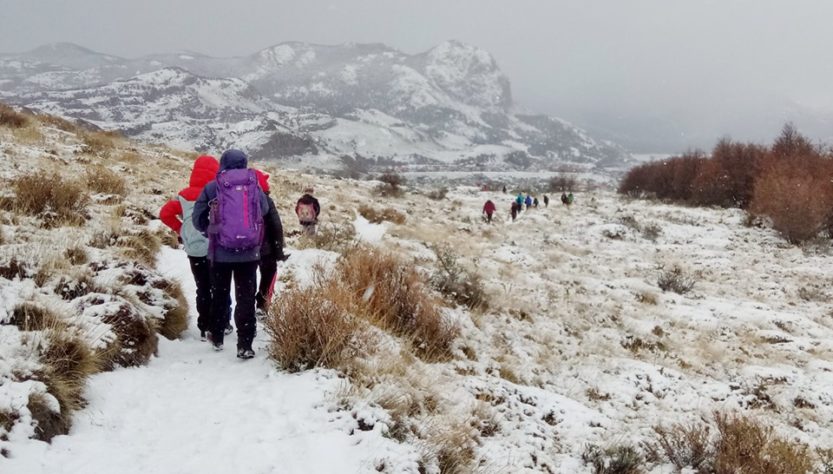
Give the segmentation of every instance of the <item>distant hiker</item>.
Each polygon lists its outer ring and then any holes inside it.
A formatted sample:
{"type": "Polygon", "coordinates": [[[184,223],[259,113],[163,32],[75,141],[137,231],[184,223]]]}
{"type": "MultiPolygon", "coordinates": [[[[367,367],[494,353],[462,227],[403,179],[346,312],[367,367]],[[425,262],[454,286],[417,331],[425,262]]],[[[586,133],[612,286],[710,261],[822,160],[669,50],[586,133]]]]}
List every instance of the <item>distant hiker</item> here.
{"type": "Polygon", "coordinates": [[[524,203],[524,199],[522,193],[518,193],[517,197],[516,197],[515,201],[518,207],[518,211],[519,213],[522,209],[523,203],[524,203]]]}
{"type": "Polygon", "coordinates": [[[259,264],[260,274],[260,279],[256,296],[256,316],[264,317],[272,300],[277,272],[277,262],[286,260],[288,256],[284,254],[284,238],[281,220],[273,200],[270,195],[269,175],[258,170],[256,173],[261,190],[265,193],[268,203],[268,212],[264,219],[264,236],[261,248],[261,256],[259,264]]]}
{"type": "Polygon", "coordinates": [[[566,193],[562,193],[561,197],[561,201],[563,205],[569,205],[569,199],[566,193]]]}
{"type": "Polygon", "coordinates": [[[533,198],[533,207],[537,208],[539,204],[537,197],[535,198],[533,198]]]}
{"type": "Polygon", "coordinates": [[[543,200],[545,207],[548,207],[549,199],[550,198],[546,195],[544,195],[543,198],[543,200]]]}
{"type": "MultiPolygon", "coordinates": [[[[169,201],[161,208],[159,214],[160,220],[177,234],[188,257],[192,274],[196,285],[196,292],[197,326],[200,332],[201,338],[205,339],[205,332],[211,328],[211,280],[210,263],[207,255],[209,243],[207,238],[194,227],[192,216],[195,202],[206,184],[214,179],[219,168],[218,162],[213,156],[202,155],[195,160],[190,177],[189,186],[179,192],[176,198],[169,201]]],[[[230,314],[227,309],[225,333],[233,331],[228,318],[230,314]]]]}
{"type": "Polygon", "coordinates": [[[207,184],[194,205],[193,216],[194,227],[209,237],[208,257],[211,261],[212,285],[212,323],[208,335],[213,347],[219,351],[223,349],[225,310],[225,303],[230,294],[232,277],[234,281],[236,304],[234,310],[235,323],[237,327],[237,358],[249,359],[255,356],[252,346],[256,331],[255,305],[256,275],[261,256],[261,248],[264,232],[264,218],[269,212],[269,204],[265,193],[260,189],[255,171],[247,168],[248,160],[246,154],[239,150],[229,149],[220,158],[220,167],[215,179],[207,184]]]}
{"type": "Polygon", "coordinates": [[[492,219],[492,216],[496,209],[496,207],[492,200],[487,200],[483,208],[483,212],[481,212],[485,215],[487,223],[491,223],[492,219]]]}
{"type": "Polygon", "coordinates": [[[530,208],[533,202],[531,197],[528,193],[524,201],[527,211],[530,208]]]}
{"type": "Polygon", "coordinates": [[[507,189],[505,185],[503,185],[502,190],[503,193],[505,194],[507,191],[507,189]]]}
{"type": "Polygon", "coordinates": [[[305,234],[310,235],[314,235],[316,230],[316,226],[318,222],[318,218],[320,211],[320,206],[318,200],[313,196],[314,188],[308,188],[304,190],[305,194],[297,201],[295,211],[299,219],[299,222],[303,228],[305,234]]]}
{"type": "Polygon", "coordinates": [[[519,205],[516,201],[513,201],[511,205],[511,210],[510,212],[512,221],[515,221],[519,211],[520,206],[519,205]]]}
{"type": "Polygon", "coordinates": [[[570,192],[567,197],[567,204],[570,205],[574,202],[574,197],[572,192],[570,192]]]}

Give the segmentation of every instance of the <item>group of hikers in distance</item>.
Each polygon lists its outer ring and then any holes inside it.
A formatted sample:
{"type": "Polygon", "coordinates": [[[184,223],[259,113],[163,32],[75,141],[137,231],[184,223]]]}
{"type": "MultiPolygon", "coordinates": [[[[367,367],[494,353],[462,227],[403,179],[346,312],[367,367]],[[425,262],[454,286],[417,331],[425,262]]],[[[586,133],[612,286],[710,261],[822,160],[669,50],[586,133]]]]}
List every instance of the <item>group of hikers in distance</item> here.
{"type": "MultiPolygon", "coordinates": [[[[533,196],[528,192],[525,197],[523,193],[519,192],[512,202],[510,209],[510,215],[513,222],[524,209],[536,208],[540,205],[538,198],[533,196]]],[[[495,203],[491,200],[487,200],[483,208],[482,212],[484,219],[487,223],[491,223],[493,216],[497,209],[495,203]]],[[[561,200],[562,204],[568,206],[573,203],[574,197],[572,192],[564,192],[561,196],[561,200]]],[[[548,207],[549,199],[548,195],[543,195],[543,202],[545,207],[548,207]]],[[[506,193],[506,188],[504,185],[503,192],[506,193]]]]}
{"type": "MultiPolygon", "coordinates": [[[[202,340],[209,340],[216,351],[223,350],[224,336],[232,334],[231,285],[233,279],[236,304],[233,313],[237,334],[237,358],[250,359],[255,355],[252,345],[256,334],[256,319],[265,315],[272,299],[277,273],[277,261],[285,261],[283,226],[275,203],[270,196],[269,174],[248,167],[248,157],[240,150],[231,149],[224,152],[219,160],[209,155],[200,156],[194,162],[188,187],[181,190],[176,197],[161,207],[159,218],[176,233],[189,259],[191,271],[196,284],[197,324],[202,340]]],[[[314,236],[320,212],[320,206],[310,187],[296,203],[295,210],[304,233],[314,236]]]]}

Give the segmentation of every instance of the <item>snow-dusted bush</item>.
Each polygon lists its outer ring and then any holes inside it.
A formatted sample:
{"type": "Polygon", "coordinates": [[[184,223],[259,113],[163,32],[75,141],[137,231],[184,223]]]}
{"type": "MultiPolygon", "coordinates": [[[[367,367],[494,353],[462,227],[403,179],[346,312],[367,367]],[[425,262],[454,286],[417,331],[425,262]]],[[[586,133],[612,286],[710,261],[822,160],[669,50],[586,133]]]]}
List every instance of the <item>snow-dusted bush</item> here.
{"type": "Polygon", "coordinates": [[[430,279],[431,285],[441,293],[455,302],[473,309],[485,310],[488,306],[488,298],[481,279],[477,273],[469,271],[459,263],[459,258],[449,246],[439,246],[434,248],[437,259],[437,267],[430,279]]]}
{"type": "Polygon", "coordinates": [[[402,187],[406,184],[406,179],[401,175],[393,171],[388,171],[379,176],[378,181],[381,181],[381,185],[377,187],[377,192],[384,197],[400,197],[404,194],[404,190],[402,187]]]}
{"type": "Polygon", "coordinates": [[[688,425],[674,425],[669,428],[654,427],[655,439],[645,444],[650,457],[672,463],[677,469],[690,469],[700,473],[798,474],[817,472],[817,461],[806,444],[782,438],[770,427],[743,415],[715,413],[713,422],[716,429],[712,434],[709,426],[703,423],[688,425]]]}
{"type": "Polygon", "coordinates": [[[307,235],[303,235],[299,238],[297,246],[301,249],[308,248],[315,248],[338,252],[344,251],[355,244],[355,227],[349,224],[341,224],[330,223],[319,225],[315,234],[311,236],[307,235]]]}
{"type": "Polygon", "coordinates": [[[140,231],[119,236],[116,241],[117,245],[123,248],[123,253],[128,259],[136,261],[150,268],[154,268],[156,264],[156,256],[159,252],[161,248],[161,243],[156,234],[146,229],[140,231]]]}
{"type": "Polygon", "coordinates": [[[93,293],[78,299],[75,304],[77,310],[83,319],[97,320],[110,326],[115,337],[108,340],[106,345],[100,352],[104,360],[105,368],[111,368],[115,366],[129,367],[144,365],[156,351],[158,342],[153,321],[140,314],[134,305],[121,296],[93,293]]]}
{"type": "Polygon", "coordinates": [[[23,213],[41,217],[45,223],[51,227],[57,224],[81,224],[86,220],[87,208],[89,201],[89,196],[83,185],[79,182],[71,179],[67,179],[56,173],[50,173],[42,170],[29,174],[23,174],[12,180],[11,186],[16,197],[14,203],[16,210],[23,213]]]}
{"type": "Polygon", "coordinates": [[[589,445],[582,454],[582,461],[591,467],[594,474],[641,474],[646,472],[643,468],[645,461],[641,453],[633,446],[623,444],[602,448],[596,445],[589,445]]]}
{"type": "Polygon", "coordinates": [[[685,294],[692,290],[695,283],[695,278],[685,271],[678,265],[672,265],[671,267],[662,271],[657,282],[658,286],[664,291],[672,291],[679,294],[685,294]]]}
{"type": "Polygon", "coordinates": [[[426,282],[414,268],[406,265],[392,255],[368,247],[356,247],[343,255],[338,264],[338,276],[353,292],[357,306],[364,317],[397,335],[410,339],[417,354],[428,360],[445,359],[451,356],[451,345],[460,330],[456,326],[445,319],[440,311],[438,303],[427,290],[426,282]]]}

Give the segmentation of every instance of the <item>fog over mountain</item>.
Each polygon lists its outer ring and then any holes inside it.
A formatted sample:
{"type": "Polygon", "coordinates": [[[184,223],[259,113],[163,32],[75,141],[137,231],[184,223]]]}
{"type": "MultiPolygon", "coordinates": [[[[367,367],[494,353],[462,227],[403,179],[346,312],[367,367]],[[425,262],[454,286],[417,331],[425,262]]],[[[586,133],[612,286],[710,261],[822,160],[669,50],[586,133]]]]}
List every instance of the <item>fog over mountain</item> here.
{"type": "Polygon", "coordinates": [[[513,1],[480,0],[396,2],[382,0],[322,1],[280,1],[252,0],[231,3],[217,0],[148,1],[135,4],[97,0],[23,2],[0,0],[0,50],[19,53],[46,43],[68,41],[114,55],[134,57],[161,51],[189,50],[216,56],[240,56],[287,40],[322,44],[383,43],[411,55],[453,38],[489,51],[512,82],[516,105],[561,117],[636,151],[676,151],[695,146],[706,147],[725,134],[741,139],[766,140],[787,120],[815,139],[833,139],[833,48],[833,30],[827,25],[833,14],[833,3],[822,0],[758,0],[669,2],[665,0],[601,0],[596,2],[519,0],[513,1]]]}

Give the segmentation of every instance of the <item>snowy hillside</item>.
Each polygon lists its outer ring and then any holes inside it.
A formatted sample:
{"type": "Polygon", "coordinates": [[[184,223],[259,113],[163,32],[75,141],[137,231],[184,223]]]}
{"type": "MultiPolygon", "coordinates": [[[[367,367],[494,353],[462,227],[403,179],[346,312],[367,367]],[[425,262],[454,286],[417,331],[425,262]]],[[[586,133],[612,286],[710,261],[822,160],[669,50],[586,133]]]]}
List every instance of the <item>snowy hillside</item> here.
{"type": "Polygon", "coordinates": [[[339,167],[342,156],[369,158],[381,168],[397,164],[448,169],[470,169],[473,162],[484,171],[527,170],[553,170],[566,164],[598,169],[621,168],[629,164],[629,154],[612,143],[596,140],[561,119],[518,113],[513,106],[509,81],[489,52],[451,40],[421,54],[409,55],[380,44],[350,44],[327,46],[293,42],[276,45],[246,57],[215,58],[188,52],[127,59],[97,53],[75,45],[62,43],[44,46],[26,53],[0,55],[0,98],[32,108],[86,121],[102,128],[122,130],[131,137],[205,151],[221,149],[233,144],[260,158],[284,159],[296,166],[339,167]]]}
{"type": "MultiPolygon", "coordinates": [[[[183,251],[168,246],[138,253],[136,244],[164,237],[154,212],[187,181],[191,156],[118,140],[108,145],[60,122],[47,121],[42,125],[0,129],[0,176],[6,189],[32,169],[59,169],[66,180],[107,169],[126,178],[125,193],[91,192],[86,220],[56,221],[52,211],[29,215],[10,205],[8,190],[0,196],[0,338],[0,472],[183,473],[256,472],[319,473],[343,472],[430,473],[462,472],[561,473],[614,472],[595,469],[593,453],[630,460],[635,472],[658,473],[679,472],[673,465],[698,459],[681,444],[674,459],[663,458],[655,428],[682,424],[713,440],[721,426],[714,414],[742,415],[775,431],[756,440],[755,450],[767,453],[768,440],[779,436],[776,448],[819,463],[825,459],[815,448],[833,449],[833,328],[830,321],[831,247],[796,248],[770,230],[746,225],[742,211],[688,208],[627,199],[608,192],[578,192],[573,207],[555,205],[527,210],[513,223],[507,214],[515,189],[506,194],[459,186],[441,200],[429,199],[430,188],[408,188],[398,197],[380,195],[379,182],[332,179],[297,173],[267,161],[255,164],[272,174],[273,196],[283,217],[291,258],[280,266],[276,308],[287,308],[302,295],[309,308],[323,308],[333,295],[302,292],[328,276],[338,278],[352,255],[390,254],[430,282],[450,268],[472,285],[463,292],[433,292],[422,299],[457,331],[445,357],[426,357],[425,342],[374,321],[344,351],[342,361],[295,373],[268,357],[274,341],[260,325],[253,361],[238,362],[231,353],[215,353],[199,339],[194,323],[193,285],[183,251]],[[122,302],[151,327],[160,325],[171,299],[155,292],[163,279],[180,282],[192,319],[184,333],[157,342],[144,359],[131,360],[132,351],[120,351],[112,371],[91,374],[72,415],[68,435],[57,433],[50,443],[37,440],[46,420],[65,409],[51,397],[49,348],[58,329],[105,354],[118,326],[101,318],[122,302]],[[323,207],[320,239],[303,239],[290,209],[303,188],[313,184],[323,207]],[[62,324],[27,328],[17,307],[29,301],[51,310],[62,324]],[[496,223],[484,224],[479,213],[487,198],[498,204],[496,223]],[[455,303],[473,295],[483,298],[471,307],[455,303]],[[29,262],[28,271],[10,264],[12,257],[29,262]]],[[[383,288],[369,287],[358,294],[365,303],[383,288]]],[[[812,472],[784,467],[762,472],[812,472]]]]}

